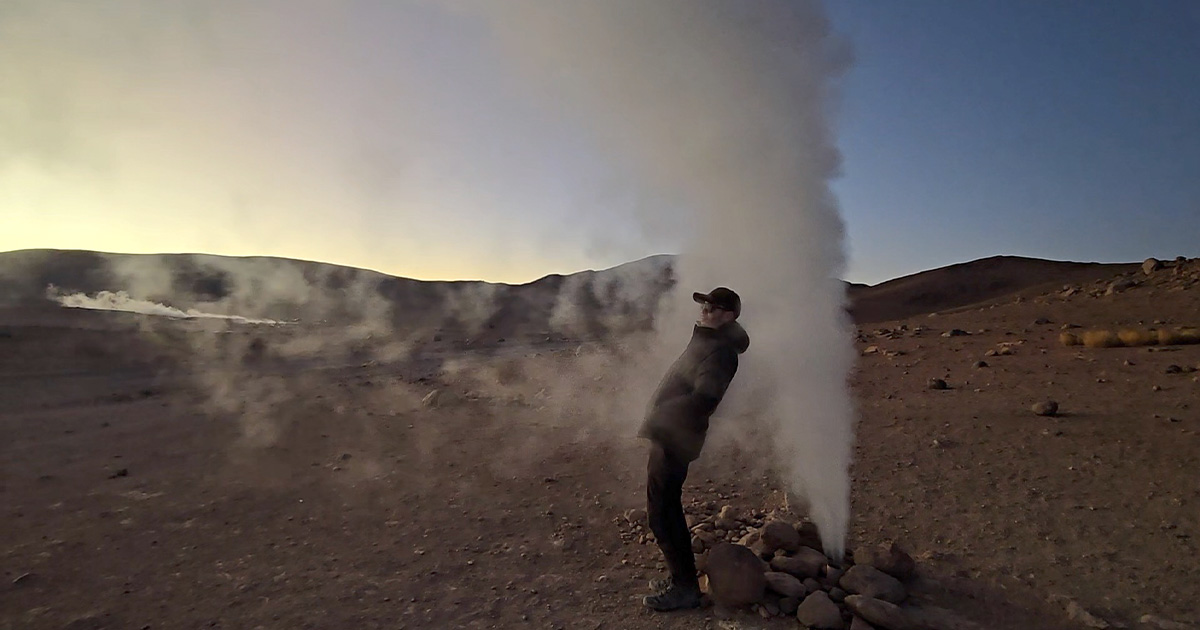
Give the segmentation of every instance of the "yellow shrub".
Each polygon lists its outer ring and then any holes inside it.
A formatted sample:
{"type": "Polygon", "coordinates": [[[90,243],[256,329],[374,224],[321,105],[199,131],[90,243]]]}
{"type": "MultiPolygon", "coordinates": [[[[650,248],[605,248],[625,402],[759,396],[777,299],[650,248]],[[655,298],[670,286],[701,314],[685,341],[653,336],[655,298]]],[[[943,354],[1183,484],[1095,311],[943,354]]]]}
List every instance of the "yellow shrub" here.
{"type": "Polygon", "coordinates": [[[1122,329],[1116,334],[1124,346],[1131,347],[1153,345],[1159,342],[1159,337],[1158,332],[1152,329],[1122,329]]]}
{"type": "Polygon", "coordinates": [[[1183,328],[1174,331],[1163,329],[1158,332],[1158,342],[1162,345],[1177,345],[1200,344],[1200,329],[1190,328],[1183,328]]]}
{"type": "Polygon", "coordinates": [[[1060,343],[1065,346],[1076,346],[1082,344],[1081,338],[1076,334],[1068,332],[1062,332],[1059,336],[1060,343]]]}
{"type": "Polygon", "coordinates": [[[1085,346],[1091,348],[1104,348],[1121,347],[1123,344],[1119,336],[1111,330],[1092,330],[1083,333],[1082,340],[1085,346]]]}

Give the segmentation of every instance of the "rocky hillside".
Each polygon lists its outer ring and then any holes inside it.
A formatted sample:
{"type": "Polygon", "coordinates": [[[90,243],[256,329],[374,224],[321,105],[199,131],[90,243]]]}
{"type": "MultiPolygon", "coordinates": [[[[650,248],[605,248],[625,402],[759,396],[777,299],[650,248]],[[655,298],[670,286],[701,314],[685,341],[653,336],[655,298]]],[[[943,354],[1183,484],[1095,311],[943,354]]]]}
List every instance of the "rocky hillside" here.
{"type": "MultiPolygon", "coordinates": [[[[655,256],[604,270],[547,276],[521,286],[473,281],[450,282],[414,280],[351,267],[280,258],[256,257],[241,258],[193,254],[133,255],[79,251],[27,250],[0,254],[0,306],[46,305],[48,288],[58,294],[116,292],[177,308],[249,317],[343,325],[366,321],[385,323],[408,330],[428,329],[498,338],[562,334],[581,338],[643,328],[650,324],[659,299],[674,285],[673,256],[655,256]]],[[[1000,255],[922,272],[875,285],[847,284],[850,313],[858,324],[881,322],[968,306],[1034,289],[1042,291],[1067,285],[1081,291],[1107,290],[1114,279],[1141,272],[1137,265],[1064,262],[1000,255]]]]}

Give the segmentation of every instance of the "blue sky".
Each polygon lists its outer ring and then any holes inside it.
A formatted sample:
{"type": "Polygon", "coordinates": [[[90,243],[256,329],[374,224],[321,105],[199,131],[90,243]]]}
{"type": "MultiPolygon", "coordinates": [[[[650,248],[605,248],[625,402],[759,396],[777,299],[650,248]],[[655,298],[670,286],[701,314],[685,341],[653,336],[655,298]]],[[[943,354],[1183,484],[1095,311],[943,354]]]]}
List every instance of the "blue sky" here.
{"type": "MultiPolygon", "coordinates": [[[[124,0],[92,4],[55,0],[15,0],[0,11],[0,222],[0,250],[39,247],[287,256],[360,266],[416,278],[527,281],[542,275],[603,267],[679,247],[686,213],[642,186],[626,164],[600,150],[600,138],[529,93],[491,42],[485,21],[436,1],[326,3],[313,0],[199,1],[124,0]]],[[[854,50],[854,61],[840,81],[835,124],[844,173],[834,184],[848,230],[849,280],[873,283],[920,270],[998,254],[1092,261],[1134,261],[1147,257],[1200,256],[1200,4],[1189,0],[1124,1],[828,0],[833,29],[854,50]]]]}
{"type": "Polygon", "coordinates": [[[832,1],[826,5],[837,30],[852,41],[856,61],[843,81],[838,143],[844,155],[844,177],[835,184],[848,227],[852,259],[851,278],[872,281],[997,253],[1090,261],[1132,261],[1151,256],[1200,255],[1200,2],[976,1],[911,2],[832,1]]]}

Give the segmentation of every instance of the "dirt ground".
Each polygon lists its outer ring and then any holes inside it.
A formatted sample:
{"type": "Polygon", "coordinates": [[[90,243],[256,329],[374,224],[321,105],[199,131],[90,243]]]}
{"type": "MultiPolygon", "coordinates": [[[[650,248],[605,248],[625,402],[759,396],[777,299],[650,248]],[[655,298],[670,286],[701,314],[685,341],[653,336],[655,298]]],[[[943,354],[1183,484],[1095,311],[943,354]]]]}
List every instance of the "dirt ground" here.
{"type": "MultiPolygon", "coordinates": [[[[623,512],[643,503],[645,446],[627,430],[577,424],[538,396],[538,383],[522,374],[569,370],[576,353],[551,344],[519,348],[500,358],[478,349],[409,360],[347,364],[190,360],[171,344],[216,334],[181,323],[170,335],[148,338],[134,315],[75,313],[55,319],[0,312],[0,560],[0,628],[795,628],[796,620],[706,609],[666,615],[650,613],[638,604],[647,579],[661,574],[657,548],[626,539],[623,512]],[[448,357],[481,367],[503,360],[514,372],[485,390],[445,373],[448,357]],[[442,393],[435,406],[421,402],[434,389],[442,393]]],[[[1200,324],[1200,291],[1144,287],[1113,296],[1061,296],[1043,291],[967,309],[860,327],[859,349],[879,348],[862,357],[851,381],[859,405],[850,549],[894,539],[916,556],[921,577],[911,586],[916,602],[950,609],[988,629],[1087,628],[1068,612],[1078,606],[1118,627],[1153,628],[1137,621],[1146,614],[1182,623],[1200,620],[1200,415],[1198,411],[1200,348],[1067,349],[1057,339],[1063,325],[1200,324]],[[1047,398],[1061,403],[1058,417],[1038,417],[1029,406],[1047,398]],[[947,389],[928,389],[929,378],[945,379],[947,389]],[[943,338],[953,328],[971,334],[943,338]]],[[[765,510],[778,485],[753,454],[720,442],[711,445],[691,472],[685,502],[765,510]]]]}

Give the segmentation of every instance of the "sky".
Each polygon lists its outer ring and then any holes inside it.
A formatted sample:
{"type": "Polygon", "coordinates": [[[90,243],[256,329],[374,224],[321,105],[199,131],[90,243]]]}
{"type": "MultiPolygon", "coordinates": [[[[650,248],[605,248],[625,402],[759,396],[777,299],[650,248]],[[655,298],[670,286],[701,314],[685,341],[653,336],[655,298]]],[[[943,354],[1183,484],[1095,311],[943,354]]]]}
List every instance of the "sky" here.
{"type": "MultiPolygon", "coordinates": [[[[90,4],[55,0],[3,0],[0,14],[0,251],[42,247],[127,252],[185,252],[283,256],[365,267],[407,277],[519,282],[676,251],[688,231],[688,209],[644,186],[638,172],[590,128],[528,89],[484,18],[455,1],[121,0],[90,4]]],[[[1089,261],[1134,261],[1149,257],[1200,256],[1200,7],[1189,0],[1145,2],[827,1],[825,6],[837,39],[851,54],[829,109],[842,163],[834,188],[845,222],[849,254],[846,280],[871,283],[939,266],[1000,254],[1089,261]]]]}

